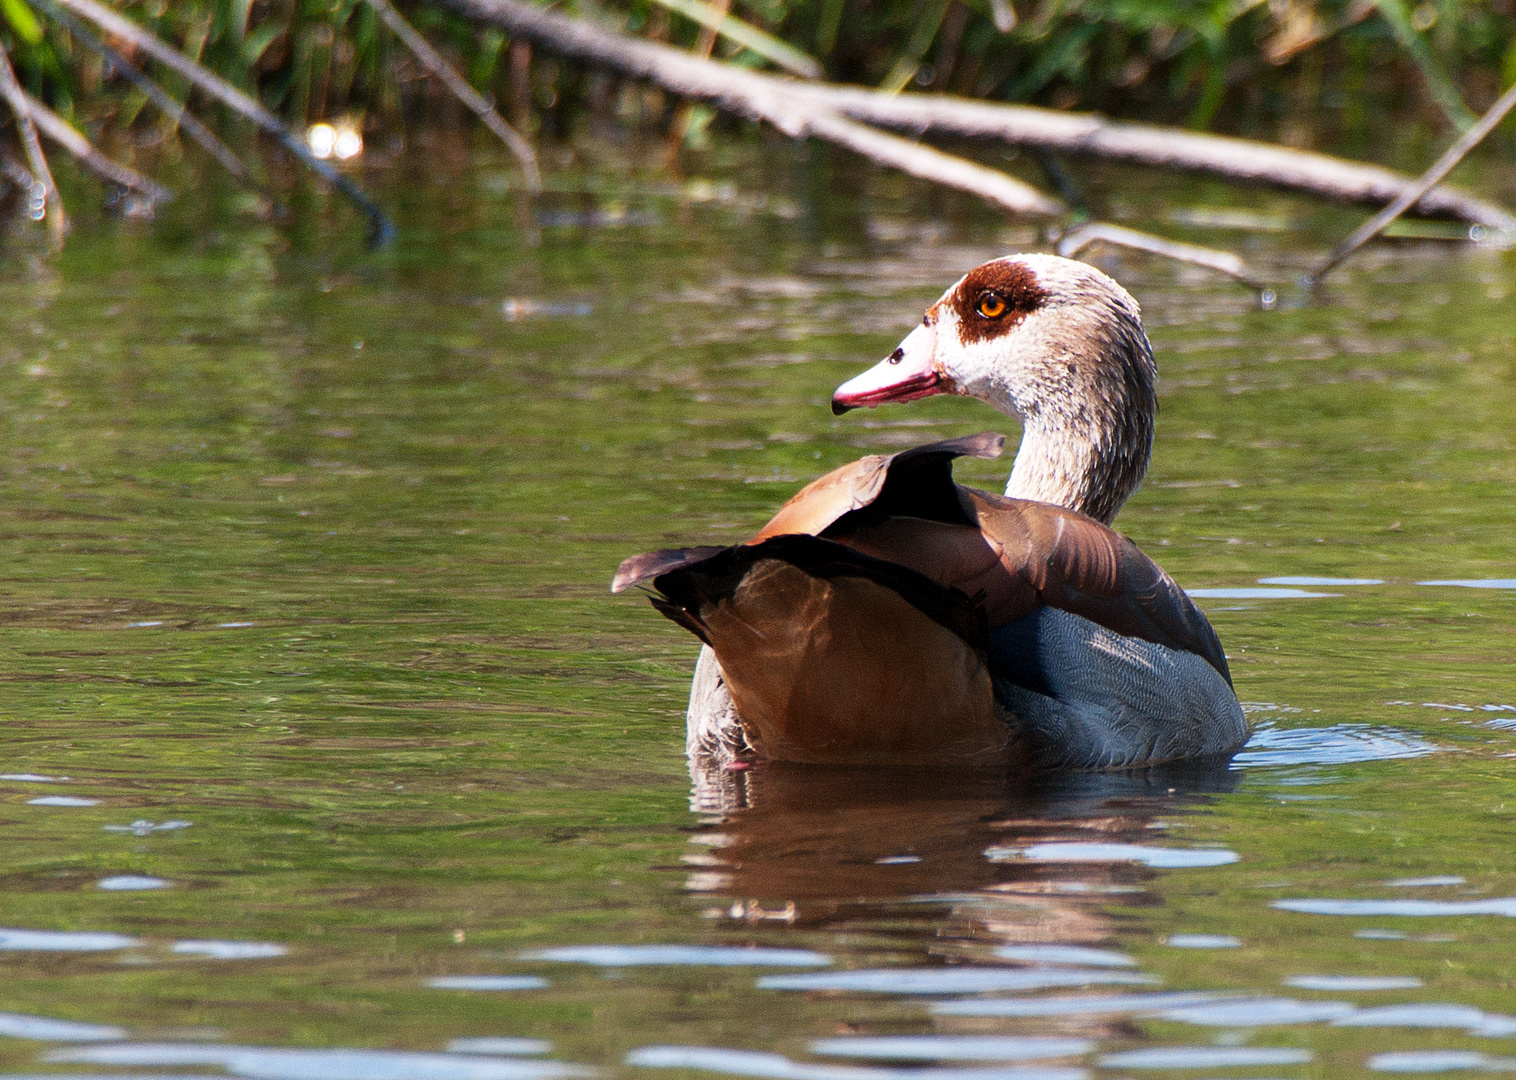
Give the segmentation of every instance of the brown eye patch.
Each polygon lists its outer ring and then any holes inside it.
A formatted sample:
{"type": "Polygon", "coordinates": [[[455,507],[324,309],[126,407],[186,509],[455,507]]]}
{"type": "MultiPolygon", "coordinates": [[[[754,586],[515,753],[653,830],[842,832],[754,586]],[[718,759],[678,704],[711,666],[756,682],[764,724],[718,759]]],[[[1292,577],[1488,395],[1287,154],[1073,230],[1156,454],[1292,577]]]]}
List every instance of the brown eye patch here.
{"type": "Polygon", "coordinates": [[[1046,301],[1048,294],[1039,284],[1034,272],[1022,262],[1004,259],[984,264],[970,272],[948,300],[958,315],[960,341],[965,345],[999,336],[1008,332],[1046,301]]]}

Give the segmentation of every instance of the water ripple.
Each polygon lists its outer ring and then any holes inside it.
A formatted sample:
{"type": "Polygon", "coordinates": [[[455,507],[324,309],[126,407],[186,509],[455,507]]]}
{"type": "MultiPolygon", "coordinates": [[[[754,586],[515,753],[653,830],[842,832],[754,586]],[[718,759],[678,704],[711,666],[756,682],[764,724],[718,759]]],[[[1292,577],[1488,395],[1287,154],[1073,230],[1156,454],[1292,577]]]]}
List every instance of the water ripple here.
{"type": "Polygon", "coordinates": [[[1479,1052],[1448,1050],[1429,1050],[1425,1051],[1408,1051],[1379,1054],[1369,1059],[1368,1067],[1376,1071],[1400,1073],[1416,1073],[1458,1071],[1478,1069],[1485,1071],[1516,1071],[1516,1059],[1504,1058],[1492,1058],[1479,1052]]]}
{"type": "Polygon", "coordinates": [[[426,985],[432,988],[489,991],[507,991],[547,988],[551,984],[540,976],[518,975],[459,975],[434,977],[426,981],[426,985]]]}
{"type": "Polygon", "coordinates": [[[1352,1003],[1336,1001],[1303,1001],[1285,998],[1246,998],[1237,1000],[1188,1006],[1167,1010],[1158,1015],[1163,1019],[1204,1026],[1231,1027],[1273,1026],[1330,1021],[1346,1017],[1356,1011],[1352,1003]]]}
{"type": "Polygon", "coordinates": [[[1299,975],[1283,978],[1282,984],[1290,987],[1317,991],[1338,992],[1372,991],[1419,988],[1423,985],[1422,980],[1411,976],[1359,976],[1337,975],[1299,975]]]}
{"type": "Polygon", "coordinates": [[[1209,934],[1174,934],[1165,939],[1164,944],[1170,947],[1192,949],[1226,949],[1242,947],[1243,943],[1241,939],[1231,935],[1209,934]]]}
{"type": "Polygon", "coordinates": [[[59,1042],[89,1042],[118,1040],[126,1037],[125,1031],[119,1027],[85,1023],[13,1013],[0,1013],[0,1037],[59,1042]]]}
{"type": "Polygon", "coordinates": [[[1086,1080],[1089,1071],[1077,1068],[1053,1068],[1034,1066],[1002,1066],[987,1068],[887,1068],[795,1062],[778,1054],[723,1048],[687,1046],[646,1046],[633,1051],[625,1059],[627,1064],[641,1067],[701,1070],[731,1075],[771,1078],[775,1080],[1086,1080]]]}
{"type": "Polygon", "coordinates": [[[664,945],[587,945],[529,950],[519,954],[522,960],[568,962],[613,967],[681,965],[696,966],[826,966],[834,962],[828,955],[806,950],[668,944],[664,945]]]}
{"type": "Polygon", "coordinates": [[[73,952],[105,951],[134,947],[142,944],[138,939],[110,933],[44,931],[21,929],[0,929],[0,951],[50,951],[73,952]]]}
{"type": "Polygon", "coordinates": [[[219,1066],[233,1075],[261,1080],[556,1080],[593,1075],[591,1068],[562,1062],[459,1054],[347,1049],[295,1049],[195,1043],[119,1043],[110,1045],[68,1048],[51,1052],[43,1059],[49,1062],[80,1062],[106,1065],[160,1067],[182,1065],[219,1066]]]}
{"type": "Polygon", "coordinates": [[[1128,955],[1112,951],[1078,946],[1042,944],[1004,946],[996,949],[995,954],[998,958],[1036,963],[1101,967],[1136,967],[1137,961],[1128,955]]]}
{"type": "Polygon", "coordinates": [[[1461,1028],[1474,1035],[1489,1037],[1508,1037],[1516,1034],[1516,1017],[1487,1013],[1471,1006],[1449,1003],[1426,1002],[1391,1005],[1363,1010],[1335,1021],[1335,1026],[1380,1027],[1461,1028]]]}
{"type": "Polygon", "coordinates": [[[198,955],[220,960],[273,958],[287,955],[287,946],[271,942],[210,940],[187,940],[176,942],[170,950],[177,954],[198,955]]]}
{"type": "Polygon", "coordinates": [[[1274,901],[1271,906],[1281,910],[1314,914],[1358,916],[1388,916],[1425,917],[1459,915],[1499,915],[1516,918],[1516,897],[1506,897],[1464,901],[1442,901],[1407,899],[1379,900],[1367,899],[1302,898],[1274,901]]]}
{"type": "Polygon", "coordinates": [[[1223,999],[1225,995],[1217,992],[1201,991],[1166,993],[1064,996],[1028,998],[970,999],[933,1003],[931,1013],[938,1015],[1014,1017],[1032,1017],[1093,1015],[1149,1014],[1175,1008],[1212,1002],[1223,999]]]}
{"type": "Polygon", "coordinates": [[[1391,728],[1358,723],[1346,723],[1322,727],[1280,729],[1269,722],[1256,726],[1247,746],[1232,759],[1235,765],[1244,767],[1341,764],[1420,757],[1437,752],[1440,748],[1406,732],[1391,728]]]}
{"type": "Polygon", "coordinates": [[[953,967],[949,968],[900,968],[868,969],[799,975],[765,976],[756,981],[759,988],[804,991],[846,991],[872,993],[927,995],[981,993],[997,991],[1024,991],[1047,988],[1105,984],[1143,985],[1159,982],[1156,977],[1137,973],[1102,970],[953,967]]]}
{"type": "Polygon", "coordinates": [[[1224,1068],[1300,1064],[1311,1062],[1313,1056],[1309,1050],[1292,1048],[1252,1047],[1169,1046],[1121,1052],[1105,1055],[1098,1060],[1101,1066],[1109,1068],[1170,1069],[1224,1068]]]}
{"type": "Polygon", "coordinates": [[[512,1037],[475,1037],[455,1039],[449,1042],[446,1050],[451,1053],[498,1055],[534,1055],[548,1053],[553,1045],[546,1040],[512,1037]]]}
{"type": "Polygon", "coordinates": [[[813,1041],[809,1048],[813,1054],[898,1061],[911,1060],[936,1061],[1007,1061],[1045,1059],[1082,1055],[1094,1049],[1094,1043],[1086,1039],[1045,1036],[959,1035],[921,1035],[917,1036],[873,1036],[833,1038],[813,1041]]]}
{"type": "Polygon", "coordinates": [[[1190,849],[1114,843],[1086,842],[1038,843],[1024,848],[991,847],[984,854],[992,861],[1012,861],[1018,859],[1036,862],[1138,862],[1154,868],[1194,868],[1219,866],[1237,862],[1240,857],[1234,852],[1223,849],[1190,849]]]}

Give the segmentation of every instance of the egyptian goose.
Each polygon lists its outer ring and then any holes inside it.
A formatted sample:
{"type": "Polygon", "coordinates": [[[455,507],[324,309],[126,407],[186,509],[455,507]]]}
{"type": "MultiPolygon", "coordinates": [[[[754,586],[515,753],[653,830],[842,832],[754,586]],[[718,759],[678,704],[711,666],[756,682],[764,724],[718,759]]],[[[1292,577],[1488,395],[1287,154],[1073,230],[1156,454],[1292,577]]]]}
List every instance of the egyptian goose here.
{"type": "Polygon", "coordinates": [[[1168,575],[1108,524],[1139,483],[1149,462],[1156,406],[1156,369],[1135,300],[1113,280],[1086,264],[1046,255],[1019,255],[985,263],[951,286],[888,358],[835,391],[833,413],[944,393],[974,396],[1019,419],[1024,433],[1004,497],[954,484],[953,458],[999,456],[1004,437],[987,433],[855,461],[807,485],[744,545],[655,551],[626,560],[615,575],[613,592],[650,581],[652,605],[706,643],[690,700],[690,751],[814,763],[901,766],[979,765],[1121,769],[1236,752],[1248,736],[1222,647],[1207,619],[1168,575]]]}

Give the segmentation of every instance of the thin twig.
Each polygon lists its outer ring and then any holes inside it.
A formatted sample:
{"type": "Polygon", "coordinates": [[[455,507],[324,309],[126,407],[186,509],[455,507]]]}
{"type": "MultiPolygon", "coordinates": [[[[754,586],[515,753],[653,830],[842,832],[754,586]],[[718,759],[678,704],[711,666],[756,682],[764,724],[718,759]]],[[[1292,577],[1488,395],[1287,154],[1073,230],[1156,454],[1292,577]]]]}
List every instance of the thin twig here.
{"type": "Polygon", "coordinates": [[[260,192],[264,190],[243,161],[181,103],[116,50],[96,36],[81,20],[52,0],[32,0],[50,16],[66,26],[73,39],[103,57],[114,70],[139,90],[239,181],[260,192]]]}
{"type": "Polygon", "coordinates": [[[1106,223],[1094,222],[1074,230],[1064,236],[1057,245],[1058,254],[1070,258],[1089,245],[1101,242],[1143,251],[1185,263],[1206,267],[1234,278],[1262,292],[1266,287],[1238,256],[1229,252],[1168,240],[1146,233],[1106,223]]]}
{"type": "Polygon", "coordinates": [[[153,202],[166,202],[174,197],[171,190],[104,156],[79,132],[60,116],[44,104],[23,91],[23,96],[32,118],[42,134],[62,147],[89,169],[108,182],[129,190],[137,191],[153,202]]]}
{"type": "Polygon", "coordinates": [[[815,136],[909,173],[975,194],[1017,214],[1052,218],[1065,212],[1061,202],[1004,173],[846,118],[831,108],[802,96],[798,91],[811,84],[781,79],[692,55],[683,50],[626,35],[542,9],[524,0],[442,0],[444,5],[466,16],[500,27],[517,38],[528,38],[562,55],[618,70],[631,77],[651,81],[678,95],[708,102],[726,110],[768,122],[792,138],[815,136]]]}
{"type": "Polygon", "coordinates": [[[26,96],[16,79],[5,45],[0,41],[0,97],[4,98],[12,113],[35,181],[44,184],[44,212],[54,248],[61,248],[68,230],[68,220],[57,188],[40,143],[26,96]],[[46,212],[49,203],[52,213],[46,212]]]}
{"type": "Polygon", "coordinates": [[[448,64],[423,36],[412,27],[388,0],[366,0],[390,29],[411,51],[425,68],[435,76],[499,138],[516,158],[525,176],[528,188],[534,194],[542,190],[542,182],[537,157],[530,143],[503,118],[489,101],[480,94],[448,64]]]}
{"type": "Polygon", "coordinates": [[[352,181],[330,164],[314,156],[299,136],[257,101],[210,71],[186,57],[144,28],[95,0],[56,0],[64,7],[88,20],[107,33],[127,41],[278,139],[287,150],[344,194],[368,218],[371,227],[370,240],[377,245],[387,243],[394,236],[394,227],[382,210],[352,181]]]}
{"type": "Polygon", "coordinates": [[[1485,113],[1474,126],[1470,128],[1418,179],[1397,198],[1335,247],[1307,276],[1307,284],[1317,284],[1331,271],[1378,234],[1434,187],[1501,122],[1516,104],[1516,84],[1513,84],[1485,113]]]}

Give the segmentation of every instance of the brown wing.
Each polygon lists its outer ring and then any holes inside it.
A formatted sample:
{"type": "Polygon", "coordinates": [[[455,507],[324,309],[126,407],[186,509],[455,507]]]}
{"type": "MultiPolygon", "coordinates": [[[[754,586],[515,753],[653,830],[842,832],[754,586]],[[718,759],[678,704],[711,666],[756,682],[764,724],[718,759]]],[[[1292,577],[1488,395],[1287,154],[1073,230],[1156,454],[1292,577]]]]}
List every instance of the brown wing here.
{"type": "MultiPolygon", "coordinates": [[[[1083,514],[1048,504],[1006,498],[954,485],[950,465],[959,456],[995,457],[1003,446],[1003,436],[985,433],[919,447],[889,456],[870,456],[821,477],[792,498],[749,544],[730,549],[700,548],[651,552],[623,562],[612,587],[616,591],[656,577],[660,590],[688,570],[707,580],[732,558],[750,569],[755,550],[773,542],[818,535],[902,572],[872,571],[874,584],[899,591],[914,605],[932,611],[930,595],[902,584],[919,576],[973,601],[991,629],[1014,622],[1044,604],[1079,615],[1116,632],[1200,655],[1230,683],[1228,664],[1214,630],[1190,598],[1131,541],[1083,514]]],[[[692,604],[654,600],[669,618],[711,641],[692,604]]]]}
{"type": "Polygon", "coordinates": [[[873,515],[901,515],[965,523],[965,517],[956,495],[951,473],[951,462],[960,455],[994,459],[1003,451],[1004,435],[989,432],[915,447],[890,456],[870,455],[818,478],[789,500],[752,540],[754,544],[778,535],[795,534],[819,535],[848,515],[864,512],[873,515]]]}
{"type": "MultiPolygon", "coordinates": [[[[1001,566],[1024,581],[1041,603],[1081,616],[1118,633],[1193,653],[1205,659],[1230,685],[1231,679],[1223,648],[1209,622],[1187,594],[1129,539],[1084,515],[1053,505],[1006,498],[960,487],[966,509],[970,507],[987,545],[999,551],[1001,566]]],[[[1003,610],[988,611],[991,628],[1020,617],[1019,596],[1007,590],[1018,602],[1003,610]]]]}

